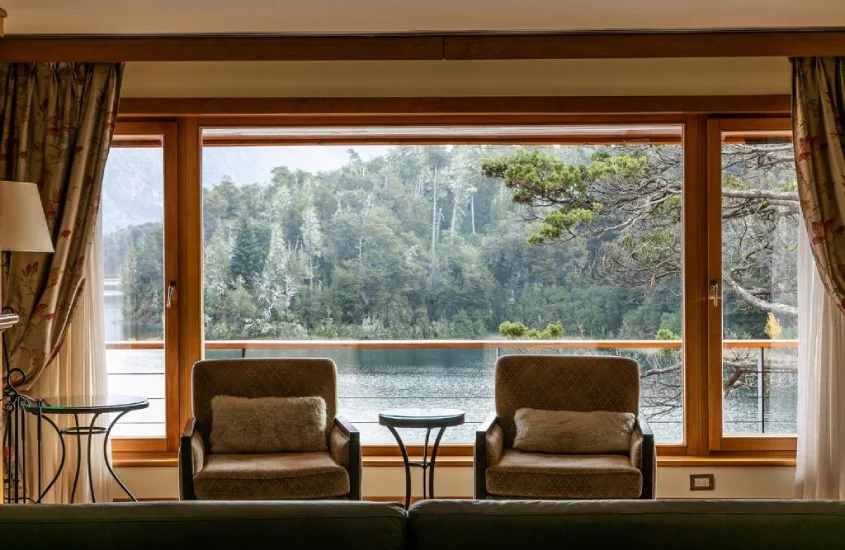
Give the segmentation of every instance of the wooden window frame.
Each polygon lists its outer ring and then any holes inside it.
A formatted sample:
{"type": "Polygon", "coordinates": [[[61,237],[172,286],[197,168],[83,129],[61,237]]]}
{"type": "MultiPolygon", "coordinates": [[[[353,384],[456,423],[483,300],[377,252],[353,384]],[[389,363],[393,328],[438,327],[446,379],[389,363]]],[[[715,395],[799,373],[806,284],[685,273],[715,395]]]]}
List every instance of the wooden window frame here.
{"type": "MultiPolygon", "coordinates": [[[[435,112],[437,107],[414,110],[415,98],[383,98],[384,110],[378,98],[361,98],[361,112],[355,113],[356,98],[333,99],[344,109],[321,114],[322,103],[315,108],[297,100],[264,98],[240,111],[244,101],[227,98],[169,98],[149,100],[126,100],[131,112],[120,121],[175,123],[175,149],[171,166],[176,182],[178,234],[177,240],[179,289],[177,296],[179,319],[177,373],[168,373],[168,433],[165,449],[146,447],[142,441],[121,440],[115,448],[119,465],[172,465],[175,457],[178,430],[191,414],[190,374],[193,363],[203,358],[204,344],[202,309],[202,132],[203,128],[309,126],[412,126],[463,125],[674,124],[683,125],[684,191],[684,217],[683,300],[685,384],[684,397],[685,443],[678,445],[659,445],[660,466],[714,465],[785,466],[794,463],[795,438],[745,437],[721,437],[721,400],[715,408],[712,334],[713,328],[708,311],[710,270],[709,259],[714,239],[708,201],[713,201],[714,120],[724,129],[753,121],[758,130],[782,129],[788,113],[786,101],[763,101],[756,109],[754,96],[666,98],[667,112],[654,109],[660,98],[620,98],[618,104],[605,98],[545,98],[541,105],[554,105],[557,99],[565,106],[584,105],[572,112],[538,112],[536,98],[501,98],[502,109],[490,108],[497,98],[487,98],[483,112],[435,112]]],[[[391,466],[398,458],[398,451],[391,445],[366,445],[363,452],[372,465],[391,466]]],[[[471,445],[443,445],[444,456],[467,457],[472,453],[471,445]]],[[[221,140],[212,146],[235,144],[221,140]]],[[[411,454],[422,450],[409,446],[411,454]]]]}
{"type": "MultiPolygon", "coordinates": [[[[150,120],[137,122],[118,121],[115,126],[115,141],[119,141],[127,147],[158,146],[144,137],[162,138],[163,160],[163,187],[164,275],[163,286],[167,280],[178,283],[178,272],[179,260],[176,222],[179,215],[176,182],[177,151],[176,146],[176,123],[172,121],[150,120]],[[122,138],[122,136],[138,137],[137,140],[122,138]]],[[[177,308],[165,308],[165,373],[165,436],[152,438],[116,437],[112,439],[112,448],[115,453],[159,453],[177,450],[179,433],[178,418],[179,389],[178,340],[180,320],[177,308]]]]}
{"type": "MultiPolygon", "coordinates": [[[[718,281],[720,292],[723,288],[722,277],[722,149],[724,132],[765,132],[791,131],[791,120],[787,118],[725,118],[713,117],[707,121],[707,223],[708,227],[707,270],[709,281],[718,281]]],[[[795,452],[797,448],[797,436],[770,436],[764,435],[728,436],[723,433],[723,394],[722,390],[723,326],[723,299],[718,300],[718,305],[710,306],[713,296],[707,296],[708,333],[708,354],[709,428],[710,447],[712,451],[721,452],[728,451],[795,452]]]]}

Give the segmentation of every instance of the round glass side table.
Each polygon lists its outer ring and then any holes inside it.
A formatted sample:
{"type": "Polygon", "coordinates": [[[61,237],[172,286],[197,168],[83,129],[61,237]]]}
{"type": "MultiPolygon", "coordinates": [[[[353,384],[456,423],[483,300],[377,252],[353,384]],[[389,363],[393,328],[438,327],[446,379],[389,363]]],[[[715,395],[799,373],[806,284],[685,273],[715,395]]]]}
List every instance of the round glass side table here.
{"type": "Polygon", "coordinates": [[[74,503],[82,462],[82,437],[87,437],[87,471],[92,500],[96,503],[96,497],[94,492],[91,461],[93,436],[104,434],[103,451],[106,465],[112,477],[133,502],[137,500],[117,476],[109,460],[108,445],[110,435],[114,427],[121,418],[129,412],[149,408],[149,401],[143,397],[127,395],[94,395],[86,396],[51,397],[26,401],[24,407],[28,412],[37,416],[37,455],[38,497],[37,502],[41,502],[43,498],[55,484],[64,469],[66,454],[65,436],[78,437],[76,469],[69,502],[74,503]],[[43,491],[41,473],[42,467],[42,421],[47,422],[58,434],[61,446],[61,458],[56,473],[43,491]],[[67,428],[61,428],[49,417],[56,415],[73,415],[74,425],[67,428]],[[117,413],[107,427],[94,425],[101,415],[117,413]],[[86,425],[80,423],[79,415],[92,415],[90,423],[86,425]]]}
{"type": "Polygon", "coordinates": [[[386,426],[396,440],[401,452],[405,469],[406,492],[405,503],[406,510],[410,505],[411,495],[411,467],[418,467],[422,469],[423,499],[434,498],[434,478],[436,458],[441,439],[447,427],[463,425],[465,418],[465,412],[457,409],[392,409],[383,411],[379,415],[379,424],[386,426]],[[409,461],[407,450],[396,428],[409,428],[426,429],[425,442],[421,461],[409,461]],[[428,452],[428,446],[431,433],[433,429],[438,429],[429,461],[428,452]],[[426,492],[426,477],[428,482],[428,489],[426,492]]]}

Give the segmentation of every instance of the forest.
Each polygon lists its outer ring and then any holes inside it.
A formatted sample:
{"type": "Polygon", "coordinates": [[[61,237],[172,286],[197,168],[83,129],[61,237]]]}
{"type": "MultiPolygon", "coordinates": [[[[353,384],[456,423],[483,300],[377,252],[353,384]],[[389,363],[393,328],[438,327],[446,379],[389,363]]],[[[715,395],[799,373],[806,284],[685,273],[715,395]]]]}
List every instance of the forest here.
{"type": "MultiPolygon", "coordinates": [[[[205,326],[207,339],[435,339],[508,337],[618,339],[679,338],[681,333],[681,229],[683,177],[681,146],[666,145],[601,146],[405,145],[390,148],[386,154],[363,160],[359,153],[367,147],[350,148],[343,168],[312,173],[276,167],[267,182],[235,182],[229,177],[205,184],[203,203],[205,251],[205,326]]],[[[725,150],[724,207],[726,306],[731,338],[767,338],[775,323],[781,336],[795,324],[794,261],[781,259],[783,250],[794,250],[797,203],[791,159],[783,145],[731,145],[725,150]]],[[[140,224],[105,235],[106,277],[120,279],[124,296],[123,321],[154,327],[162,323],[162,232],[159,224],[140,224]]]]}

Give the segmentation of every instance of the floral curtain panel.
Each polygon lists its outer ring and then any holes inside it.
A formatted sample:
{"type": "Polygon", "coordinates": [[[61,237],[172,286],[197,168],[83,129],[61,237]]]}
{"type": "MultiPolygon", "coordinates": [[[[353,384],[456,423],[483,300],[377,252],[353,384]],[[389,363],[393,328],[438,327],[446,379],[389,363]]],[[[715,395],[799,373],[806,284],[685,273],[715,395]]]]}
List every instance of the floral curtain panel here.
{"type": "Polygon", "coordinates": [[[793,125],[799,196],[806,225],[811,239],[813,255],[823,283],[841,311],[845,314],[845,58],[793,58],[793,125]]]}
{"type": "Polygon", "coordinates": [[[0,179],[34,182],[38,185],[55,248],[55,254],[11,253],[4,280],[4,306],[13,309],[22,321],[5,334],[11,366],[26,371],[27,379],[22,388],[28,389],[58,353],[85,285],[84,269],[97,218],[103,175],[113,132],[124,64],[70,63],[41,63],[37,64],[0,64],[0,179]]]}
{"type": "Polygon", "coordinates": [[[796,485],[798,497],[814,499],[845,499],[845,422],[843,418],[845,394],[845,260],[845,58],[793,58],[793,124],[798,187],[805,227],[799,245],[799,295],[798,436],[796,485]]]}

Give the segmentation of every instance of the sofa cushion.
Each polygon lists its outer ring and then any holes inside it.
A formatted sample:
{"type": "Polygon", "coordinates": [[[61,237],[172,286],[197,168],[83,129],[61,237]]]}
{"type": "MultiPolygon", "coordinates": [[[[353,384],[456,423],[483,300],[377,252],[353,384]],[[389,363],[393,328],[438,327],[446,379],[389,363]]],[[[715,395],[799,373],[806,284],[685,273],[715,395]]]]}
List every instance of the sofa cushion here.
{"type": "Polygon", "coordinates": [[[341,548],[345,550],[404,550],[405,512],[398,505],[366,502],[196,502],[156,502],[22,506],[0,506],[0,535],[4,549],[119,550],[259,550],[263,549],[306,550],[341,548]]]}
{"type": "Polygon", "coordinates": [[[642,490],[642,473],[631,464],[629,457],[620,455],[556,455],[536,453],[527,453],[516,450],[507,450],[500,461],[486,470],[486,488],[491,498],[589,499],[624,499],[639,498],[642,490]]]}
{"type": "Polygon", "coordinates": [[[547,501],[516,502],[437,500],[427,500],[416,504],[409,511],[407,528],[408,548],[415,550],[635,550],[639,549],[674,550],[826,550],[845,548],[845,502],[792,501],[668,500],[603,501],[547,501]]]}
{"type": "Polygon", "coordinates": [[[274,397],[248,398],[225,395],[214,396],[211,402],[212,414],[212,427],[210,437],[210,452],[217,454],[250,453],[274,453],[323,451],[327,449],[326,430],[326,403],[322,397],[274,397]]]}
{"type": "Polygon", "coordinates": [[[194,478],[195,494],[199,500],[270,500],[293,499],[329,499],[347,496],[350,490],[350,483],[347,471],[333,460],[328,452],[301,453],[208,455],[204,467],[194,478]]]}
{"type": "Polygon", "coordinates": [[[541,410],[529,408],[521,408],[515,413],[516,433],[513,447],[521,451],[560,454],[628,454],[631,444],[631,434],[634,427],[635,417],[632,413],[608,411],[592,411],[586,412],[541,410]]]}

